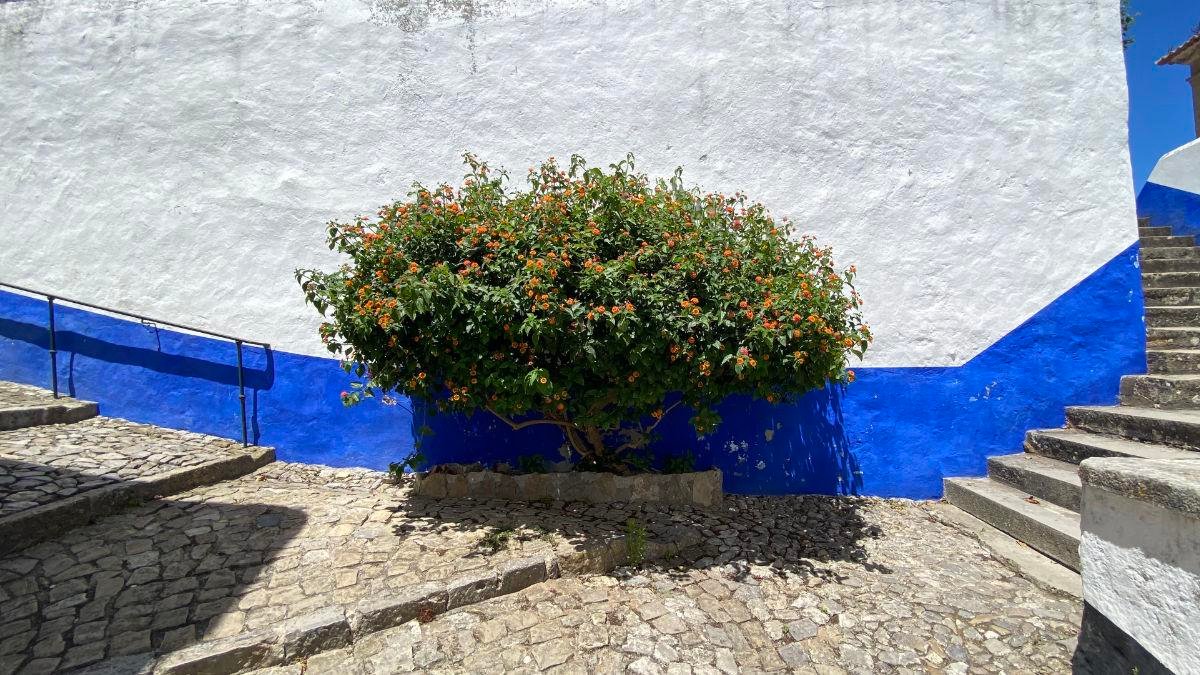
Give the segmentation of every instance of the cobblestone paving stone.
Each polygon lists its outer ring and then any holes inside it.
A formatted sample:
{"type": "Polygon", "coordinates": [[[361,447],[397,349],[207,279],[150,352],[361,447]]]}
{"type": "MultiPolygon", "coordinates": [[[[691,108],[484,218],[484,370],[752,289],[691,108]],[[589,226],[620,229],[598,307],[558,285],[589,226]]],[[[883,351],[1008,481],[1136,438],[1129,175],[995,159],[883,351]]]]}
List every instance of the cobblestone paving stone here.
{"type": "Polygon", "coordinates": [[[305,663],[258,671],[260,675],[300,675],[409,672],[702,673],[768,672],[837,673],[1068,673],[1081,611],[1079,602],[1041,590],[995,560],[978,542],[935,521],[921,504],[896,500],[813,498],[729,499],[733,509],[702,525],[710,534],[705,548],[671,564],[581,578],[557,579],[508,596],[455,610],[426,624],[415,622],[364,637],[349,647],[309,657],[305,663]]]}
{"type": "Polygon", "coordinates": [[[0,381],[0,409],[14,407],[21,407],[33,405],[52,403],[54,399],[50,391],[36,387],[5,381],[0,381]]]}
{"type": "MultiPolygon", "coordinates": [[[[139,424],[118,419],[98,417],[71,424],[46,425],[0,432],[0,518],[88,490],[129,479],[156,475],[245,452],[240,444],[221,438],[139,424]]],[[[13,387],[5,386],[1,390],[8,391],[13,387]]]]}
{"type": "Polygon", "coordinates": [[[584,542],[622,533],[625,521],[604,525],[595,519],[575,517],[553,505],[408,500],[408,488],[385,482],[386,474],[354,469],[334,469],[276,462],[244,477],[157,500],[0,559],[0,673],[65,670],[124,655],[152,652],[166,653],[193,642],[275,625],[282,619],[384,593],[399,593],[420,583],[443,580],[520,557],[573,551],[584,542]],[[494,552],[482,545],[489,537],[499,544],[494,552]]]}

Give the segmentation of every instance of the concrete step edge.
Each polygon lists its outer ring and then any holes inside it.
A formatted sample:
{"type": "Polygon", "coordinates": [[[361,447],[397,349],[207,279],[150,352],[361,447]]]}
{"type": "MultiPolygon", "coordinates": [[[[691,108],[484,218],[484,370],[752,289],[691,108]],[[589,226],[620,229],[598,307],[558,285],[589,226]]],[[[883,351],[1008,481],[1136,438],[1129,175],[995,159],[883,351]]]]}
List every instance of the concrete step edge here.
{"type": "Polygon", "coordinates": [[[1122,375],[1121,380],[1159,380],[1168,382],[1189,384],[1187,383],[1194,383],[1200,386],[1200,374],[1161,374],[1148,373],[1144,374],[1122,375]]]}
{"type": "Polygon", "coordinates": [[[1016,454],[990,457],[988,461],[988,476],[992,479],[1069,510],[1079,512],[1082,487],[1077,465],[1032,453],[1021,452],[1016,454]]]}
{"type": "MultiPolygon", "coordinates": [[[[234,673],[296,663],[322,652],[343,648],[368,635],[415,620],[426,621],[451,610],[517,592],[554,578],[607,572],[629,562],[629,545],[626,535],[617,535],[611,539],[561,555],[557,552],[513,560],[493,568],[467,573],[443,582],[426,583],[401,593],[372,596],[353,604],[332,605],[283,622],[275,627],[255,630],[228,637],[203,641],[159,657],[152,670],[163,675],[188,675],[211,672],[234,673]]],[[[676,541],[646,541],[644,558],[648,560],[668,558],[701,542],[700,536],[681,530],[676,541]]],[[[152,654],[143,654],[138,663],[154,658],[152,654]]]]}
{"type": "Polygon", "coordinates": [[[950,503],[936,502],[928,505],[936,520],[976,538],[985,546],[1006,566],[1025,577],[1044,590],[1063,594],[1078,599],[1082,598],[1082,584],[1080,574],[950,503]]]}
{"type": "MultiPolygon", "coordinates": [[[[1025,448],[1027,452],[1045,457],[1042,439],[1048,439],[1052,442],[1087,448],[1086,457],[1123,457],[1161,459],[1196,459],[1195,453],[1166,445],[1132,440],[1125,438],[1092,433],[1077,429],[1060,429],[1029,430],[1026,434],[1025,448]]],[[[1074,464],[1078,462],[1055,457],[1049,458],[1074,464]]]]}
{"type": "Polygon", "coordinates": [[[947,501],[1074,570],[1080,567],[1078,548],[1080,537],[1079,516],[1067,510],[1039,500],[1035,503],[1026,500],[1031,497],[1015,489],[989,479],[947,478],[944,482],[947,501]]]}
{"type": "Polygon", "coordinates": [[[274,448],[253,446],[242,453],[231,455],[193,466],[176,469],[156,475],[123,481],[81,492],[70,497],[22,511],[0,518],[0,555],[24,549],[37,543],[45,541],[73,528],[83,526],[102,517],[116,513],[148,500],[239,477],[273,461],[275,457],[274,448]]]}
{"type": "Polygon", "coordinates": [[[66,398],[62,398],[44,404],[6,407],[0,409],[0,431],[13,430],[53,424],[71,424],[95,417],[99,414],[98,405],[94,402],[66,398]]]}
{"type": "Polygon", "coordinates": [[[1066,409],[1067,422],[1070,427],[1105,435],[1119,436],[1128,439],[1166,445],[1194,451],[1200,447],[1200,411],[1181,409],[1172,410],[1149,407],[1125,406],[1071,406],[1066,409]]]}
{"type": "Polygon", "coordinates": [[[1195,246],[1196,244],[1194,235],[1143,235],[1139,234],[1139,241],[1143,247],[1157,246],[1158,247],[1176,247],[1195,246]]]}

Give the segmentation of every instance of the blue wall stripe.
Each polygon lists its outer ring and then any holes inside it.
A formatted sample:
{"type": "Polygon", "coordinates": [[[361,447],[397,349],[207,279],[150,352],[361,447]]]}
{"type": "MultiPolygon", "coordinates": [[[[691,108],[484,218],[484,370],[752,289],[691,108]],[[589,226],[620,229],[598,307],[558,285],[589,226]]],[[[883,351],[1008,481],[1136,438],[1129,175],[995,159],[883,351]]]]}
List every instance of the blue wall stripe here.
{"type": "Polygon", "coordinates": [[[1137,200],[1138,216],[1151,218],[1151,224],[1157,226],[1172,226],[1178,234],[1200,234],[1200,194],[1177,189],[1154,183],[1147,182],[1139,193],[1137,200]]]}
{"type": "MultiPolygon", "coordinates": [[[[693,451],[699,467],[716,466],[725,472],[726,490],[736,493],[857,493],[918,498],[939,497],[943,476],[984,475],[987,456],[1020,451],[1026,428],[1061,426],[1064,405],[1115,403],[1120,375],[1145,372],[1143,310],[1135,244],[963,366],[928,368],[859,368],[856,384],[809,393],[794,404],[774,405],[736,397],[720,406],[725,422],[711,435],[697,441],[687,425],[688,414],[678,409],[662,425],[657,455],[693,451]]],[[[382,468],[412,451],[415,428],[428,424],[434,434],[421,438],[422,450],[431,461],[514,461],[519,455],[540,453],[554,461],[562,438],[553,430],[539,427],[515,433],[489,416],[439,416],[403,401],[391,407],[372,401],[346,410],[338,400],[349,379],[334,360],[249,348],[246,355],[253,440],[276,447],[281,460],[382,468]]],[[[234,347],[226,342],[161,329],[64,306],[59,311],[60,380],[73,396],[100,402],[102,414],[233,438],[240,434],[234,347]]],[[[0,378],[43,386],[49,383],[44,301],[0,291],[0,378]]]]}

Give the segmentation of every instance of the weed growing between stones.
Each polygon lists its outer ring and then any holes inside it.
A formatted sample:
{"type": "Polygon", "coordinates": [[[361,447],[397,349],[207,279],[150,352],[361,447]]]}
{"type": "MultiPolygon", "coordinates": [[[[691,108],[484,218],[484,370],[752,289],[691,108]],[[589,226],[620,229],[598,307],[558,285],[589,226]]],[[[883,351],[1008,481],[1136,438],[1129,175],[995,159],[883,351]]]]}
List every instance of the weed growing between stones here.
{"type": "Polygon", "coordinates": [[[487,555],[493,555],[508,548],[509,544],[515,533],[513,528],[492,529],[483,536],[478,545],[487,555]]]}
{"type": "Polygon", "coordinates": [[[630,565],[640,565],[645,559],[646,552],[647,532],[645,526],[635,519],[630,518],[626,524],[626,544],[628,557],[630,565]]]}

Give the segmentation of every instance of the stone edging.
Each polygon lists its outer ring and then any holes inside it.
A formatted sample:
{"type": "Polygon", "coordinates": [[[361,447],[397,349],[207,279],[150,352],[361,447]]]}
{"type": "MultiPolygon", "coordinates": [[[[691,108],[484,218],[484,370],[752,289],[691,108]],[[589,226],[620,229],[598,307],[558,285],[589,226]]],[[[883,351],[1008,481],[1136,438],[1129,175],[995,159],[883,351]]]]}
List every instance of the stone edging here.
{"type": "Polygon", "coordinates": [[[5,431],[44,425],[75,423],[98,415],[98,404],[91,402],[61,397],[52,403],[0,408],[0,431],[5,431]]]}
{"type": "MultiPolygon", "coordinates": [[[[276,627],[203,642],[166,655],[153,667],[153,672],[168,675],[199,675],[217,672],[233,673],[293,663],[322,652],[342,648],[371,633],[401,625],[415,619],[425,621],[450,610],[515,592],[559,576],[606,572],[629,562],[626,535],[619,535],[609,540],[563,556],[536,556],[512,560],[496,568],[455,578],[445,582],[422,584],[398,595],[370,597],[348,607],[332,606],[282,622],[276,627]]],[[[681,529],[675,532],[679,540],[668,543],[646,542],[645,556],[647,560],[668,557],[700,542],[699,537],[681,529]]]]}
{"type": "Polygon", "coordinates": [[[100,517],[118,512],[131,506],[156,497],[178,493],[192,488],[242,476],[275,460],[274,449],[267,447],[250,447],[243,453],[218,459],[194,466],[181,468],[153,476],[125,480],[82,492],[67,498],[18,512],[0,519],[0,555],[12,552],[52,538],[65,531],[88,523],[100,517]]]}
{"type": "Polygon", "coordinates": [[[719,505],[723,499],[722,472],[713,470],[672,474],[638,474],[623,476],[608,473],[588,472],[537,473],[512,475],[485,470],[456,473],[436,472],[419,474],[414,490],[415,495],[431,498],[461,498],[518,500],[531,501],[545,499],[598,503],[624,502],[631,503],[653,503],[710,507],[719,505]]]}

